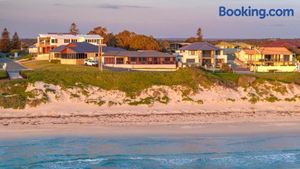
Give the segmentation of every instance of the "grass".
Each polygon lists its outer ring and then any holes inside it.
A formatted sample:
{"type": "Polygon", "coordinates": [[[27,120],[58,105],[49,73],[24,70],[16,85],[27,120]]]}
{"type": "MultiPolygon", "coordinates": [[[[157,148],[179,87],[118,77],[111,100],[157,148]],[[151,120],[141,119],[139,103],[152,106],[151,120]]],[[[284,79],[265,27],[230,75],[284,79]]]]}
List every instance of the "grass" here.
{"type": "Polygon", "coordinates": [[[7,72],[3,70],[0,70],[0,79],[4,79],[8,78],[7,72]]]}
{"type": "Polygon", "coordinates": [[[125,92],[129,96],[133,96],[137,94],[143,90],[150,87],[154,85],[164,85],[168,86],[181,85],[196,90],[200,84],[206,85],[211,84],[209,79],[206,77],[204,72],[200,71],[196,71],[192,69],[184,69],[174,72],[117,72],[105,71],[101,72],[95,67],[68,65],[55,64],[43,61],[35,61],[31,62],[24,63],[24,65],[35,70],[31,71],[23,71],[22,74],[26,77],[29,82],[44,81],[44,82],[62,86],[63,87],[83,86],[90,85],[99,87],[103,89],[110,90],[119,90],[125,92]]]}
{"type": "Polygon", "coordinates": [[[293,72],[295,73],[256,73],[254,76],[260,79],[272,81],[277,81],[287,83],[295,83],[300,84],[300,73],[293,72]]]}
{"type": "Polygon", "coordinates": [[[25,59],[28,60],[32,60],[34,56],[31,54],[27,54],[23,55],[17,58],[17,60],[21,60],[25,59]]]}
{"type": "MultiPolygon", "coordinates": [[[[295,83],[300,84],[300,74],[296,73],[258,73],[250,75],[242,75],[230,73],[214,73],[208,72],[194,68],[181,69],[175,72],[112,72],[107,70],[100,72],[96,67],[92,67],[73,65],[63,65],[46,61],[28,61],[23,63],[23,65],[33,70],[22,71],[22,74],[26,79],[14,81],[0,82],[0,106],[8,108],[24,108],[32,93],[26,91],[28,83],[33,83],[37,81],[42,81],[46,83],[58,85],[62,86],[63,88],[74,87],[74,86],[83,88],[89,85],[95,86],[107,90],[119,90],[125,92],[129,97],[134,98],[143,90],[155,85],[174,86],[180,85],[184,87],[183,96],[183,100],[192,101],[188,94],[199,89],[199,85],[205,88],[209,88],[217,83],[226,87],[237,87],[240,76],[248,76],[255,77],[256,81],[255,85],[259,85],[259,82],[268,81],[272,83],[276,82],[295,83]]],[[[169,98],[166,96],[161,98],[149,97],[129,103],[132,105],[147,104],[151,104],[155,101],[165,104],[169,103],[169,98]]],[[[259,101],[260,97],[254,94],[250,94],[248,100],[253,104],[259,101]]],[[[285,92],[280,86],[273,89],[281,93],[285,92]]],[[[103,101],[87,101],[90,102],[96,102],[99,106],[106,103],[103,101]]],[[[277,99],[272,97],[265,99],[272,102],[277,99]]],[[[0,76],[6,77],[6,73],[0,71],[0,76]]],[[[44,98],[41,102],[42,102],[46,99],[44,98]]]]}

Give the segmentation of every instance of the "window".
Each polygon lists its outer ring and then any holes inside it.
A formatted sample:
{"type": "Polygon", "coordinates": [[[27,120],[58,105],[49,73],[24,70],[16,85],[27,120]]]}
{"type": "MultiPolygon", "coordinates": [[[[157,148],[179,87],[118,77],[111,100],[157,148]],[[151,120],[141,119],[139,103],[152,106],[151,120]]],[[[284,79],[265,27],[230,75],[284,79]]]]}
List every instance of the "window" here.
{"type": "Polygon", "coordinates": [[[195,55],[196,53],[196,51],[191,51],[191,55],[195,55]]]}
{"type": "Polygon", "coordinates": [[[189,63],[195,63],[195,59],[186,59],[186,62],[189,63]]]}
{"type": "Polygon", "coordinates": [[[284,59],[283,57],[284,61],[284,62],[288,62],[290,57],[288,56],[290,55],[284,55],[284,59]]]}
{"type": "Polygon", "coordinates": [[[72,39],[71,41],[72,43],[77,42],[77,39],[72,39]]]}
{"type": "Polygon", "coordinates": [[[51,39],[51,43],[57,43],[57,39],[51,39]]]}
{"type": "Polygon", "coordinates": [[[124,63],[124,59],[122,58],[117,58],[116,60],[117,64],[123,64],[124,63]]]}
{"type": "Polygon", "coordinates": [[[220,53],[220,50],[217,50],[216,53],[216,55],[220,55],[221,51],[220,53]]]}
{"type": "Polygon", "coordinates": [[[64,39],[64,43],[70,43],[70,39],[64,39]]]}

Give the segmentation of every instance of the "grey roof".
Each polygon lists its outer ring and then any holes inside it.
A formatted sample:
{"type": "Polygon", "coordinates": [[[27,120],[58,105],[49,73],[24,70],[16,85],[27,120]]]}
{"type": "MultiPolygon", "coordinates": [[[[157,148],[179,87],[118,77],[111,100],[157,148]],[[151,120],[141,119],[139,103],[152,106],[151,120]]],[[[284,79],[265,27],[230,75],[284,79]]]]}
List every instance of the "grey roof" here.
{"type": "Polygon", "coordinates": [[[238,53],[239,49],[233,48],[227,48],[223,49],[225,55],[234,55],[237,51],[238,53]]]}
{"type": "Polygon", "coordinates": [[[113,51],[104,53],[104,56],[119,56],[136,57],[174,57],[176,56],[166,53],[164,53],[156,51],[151,51],[146,50],[142,51],[113,51]]]}
{"type": "Polygon", "coordinates": [[[182,50],[215,50],[213,51],[218,50],[220,50],[220,48],[213,45],[207,42],[197,42],[193,43],[189,45],[185,46],[179,49],[182,50]]]}
{"type": "Polygon", "coordinates": [[[65,49],[66,45],[63,45],[59,46],[51,50],[50,52],[57,53],[58,53],[65,49]]]}
{"type": "MultiPolygon", "coordinates": [[[[57,47],[50,51],[51,52],[58,53],[62,51],[67,48],[71,49],[72,50],[77,53],[87,53],[91,52],[94,53],[98,52],[98,46],[85,42],[76,42],[66,45],[62,45],[58,47],[57,47]]],[[[103,52],[116,51],[126,51],[125,49],[113,47],[107,47],[105,46],[102,48],[103,52]]]]}
{"type": "Polygon", "coordinates": [[[103,52],[116,51],[128,51],[122,48],[114,47],[110,47],[106,46],[102,48],[103,52]]]}
{"type": "Polygon", "coordinates": [[[37,43],[34,44],[29,46],[28,48],[37,48],[37,43]]]}
{"type": "MultiPolygon", "coordinates": [[[[106,46],[102,48],[102,49],[104,53],[104,56],[118,56],[137,57],[176,57],[174,56],[169,54],[151,50],[132,51],[128,51],[124,49],[120,48],[112,47],[106,47],[106,46]]],[[[76,43],[71,43],[67,45],[62,45],[58,47],[57,47],[50,51],[51,52],[55,53],[59,53],[63,51],[64,49],[68,48],[72,50],[77,53],[87,53],[91,52],[96,53],[98,52],[98,46],[85,42],[74,42],[76,43]]]]}

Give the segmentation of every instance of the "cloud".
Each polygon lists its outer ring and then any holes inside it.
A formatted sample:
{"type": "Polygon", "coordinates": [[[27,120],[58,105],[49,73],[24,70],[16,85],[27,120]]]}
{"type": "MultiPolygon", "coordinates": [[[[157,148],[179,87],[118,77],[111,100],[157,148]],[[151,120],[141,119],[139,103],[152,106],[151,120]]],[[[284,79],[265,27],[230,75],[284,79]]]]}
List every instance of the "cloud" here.
{"type": "Polygon", "coordinates": [[[148,6],[131,5],[123,5],[111,4],[107,4],[91,5],[87,5],[77,4],[79,5],[72,4],[58,3],[54,3],[53,6],[58,7],[77,7],[75,6],[86,7],[90,8],[92,7],[96,8],[109,9],[114,9],[114,10],[118,9],[131,8],[139,9],[152,8],[148,6]]]}
{"type": "Polygon", "coordinates": [[[130,8],[140,9],[143,8],[152,8],[148,6],[131,5],[124,5],[108,4],[102,4],[97,6],[98,8],[111,9],[115,9],[130,8]]]}

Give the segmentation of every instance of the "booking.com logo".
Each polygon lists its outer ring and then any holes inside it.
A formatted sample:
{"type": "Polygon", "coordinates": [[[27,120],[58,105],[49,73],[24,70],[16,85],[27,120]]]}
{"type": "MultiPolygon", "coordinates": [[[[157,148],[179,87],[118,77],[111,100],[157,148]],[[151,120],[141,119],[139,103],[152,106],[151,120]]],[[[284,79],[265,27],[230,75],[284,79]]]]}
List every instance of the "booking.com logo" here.
{"type": "Polygon", "coordinates": [[[226,16],[232,17],[233,16],[253,17],[259,17],[260,19],[264,19],[267,17],[279,17],[286,16],[291,17],[289,16],[294,16],[294,9],[288,9],[280,8],[276,9],[270,8],[272,9],[268,9],[260,8],[262,9],[253,8],[250,6],[246,7],[242,6],[241,8],[231,9],[233,8],[228,8],[228,9],[224,6],[220,6],[219,9],[219,16],[223,17],[226,16]]]}

